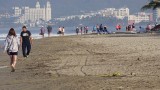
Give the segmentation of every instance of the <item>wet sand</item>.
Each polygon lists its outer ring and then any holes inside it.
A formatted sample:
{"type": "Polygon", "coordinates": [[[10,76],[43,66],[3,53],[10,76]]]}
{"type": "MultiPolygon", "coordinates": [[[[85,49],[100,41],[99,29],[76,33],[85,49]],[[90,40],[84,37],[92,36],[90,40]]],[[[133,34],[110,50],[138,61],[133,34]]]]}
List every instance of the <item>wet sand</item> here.
{"type": "Polygon", "coordinates": [[[126,34],[128,35],[121,34],[113,35],[94,35],[72,36],[56,37],[50,38],[46,38],[39,40],[35,40],[33,45],[31,54],[29,58],[24,59],[20,53],[19,58],[17,65],[16,73],[10,73],[9,63],[9,59],[7,55],[0,53],[0,90],[159,90],[160,88],[160,60],[159,62],[160,56],[160,36],[158,35],[145,34],[141,35],[135,34],[126,34]]]}

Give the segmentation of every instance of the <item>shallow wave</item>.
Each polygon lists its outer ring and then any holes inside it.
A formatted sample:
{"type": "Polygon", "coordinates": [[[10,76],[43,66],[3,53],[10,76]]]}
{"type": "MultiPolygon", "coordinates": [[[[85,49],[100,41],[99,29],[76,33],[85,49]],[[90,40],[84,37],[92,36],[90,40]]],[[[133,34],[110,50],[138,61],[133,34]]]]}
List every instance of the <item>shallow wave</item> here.
{"type": "MultiPolygon", "coordinates": [[[[41,35],[37,34],[32,34],[32,38],[35,39],[41,39],[43,37],[41,35]]],[[[6,40],[5,39],[7,35],[8,34],[0,34],[0,41],[6,40]]],[[[60,35],[57,34],[51,34],[51,37],[58,36],[60,35]]],[[[65,34],[65,36],[67,36],[76,35],[73,33],[71,34],[65,34]]],[[[19,36],[21,35],[17,34],[18,37],[21,37],[19,36]]],[[[47,37],[47,35],[44,36],[47,37]]]]}

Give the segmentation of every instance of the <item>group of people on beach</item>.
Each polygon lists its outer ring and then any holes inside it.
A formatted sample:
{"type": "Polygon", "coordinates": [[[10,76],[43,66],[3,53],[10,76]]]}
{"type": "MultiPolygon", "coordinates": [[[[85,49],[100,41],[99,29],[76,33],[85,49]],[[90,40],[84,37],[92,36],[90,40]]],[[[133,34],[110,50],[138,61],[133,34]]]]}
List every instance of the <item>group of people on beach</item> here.
{"type": "MultiPolygon", "coordinates": [[[[98,24],[94,26],[93,27],[92,33],[105,34],[109,34],[109,32],[107,28],[107,26],[103,26],[102,24],[98,25],[98,24]]],[[[89,30],[89,27],[87,26],[83,27],[78,27],[77,26],[76,31],[77,36],[80,32],[82,36],[83,33],[84,34],[88,34],[89,30]]]]}
{"type": "Polygon", "coordinates": [[[147,24],[147,26],[145,27],[139,26],[140,31],[138,32],[140,33],[144,32],[142,33],[147,32],[151,32],[152,29],[158,25],[154,24],[156,25],[147,24]]]}
{"type": "MultiPolygon", "coordinates": [[[[40,29],[40,34],[42,37],[43,39],[46,31],[47,28],[48,36],[49,38],[52,31],[52,26],[48,25],[46,29],[43,25],[40,29]]],[[[64,36],[65,32],[65,28],[63,27],[59,27],[57,33],[58,34],[61,36],[64,36]]]]}
{"type": "MultiPolygon", "coordinates": [[[[151,24],[148,24],[146,28],[147,33],[148,32],[151,31],[152,27],[153,28],[151,24]]],[[[156,25],[155,24],[155,26],[156,26],[156,25]]]]}
{"type": "Polygon", "coordinates": [[[65,28],[63,27],[59,27],[58,30],[57,34],[61,35],[59,36],[64,36],[65,30],[65,28]]]}
{"type": "Polygon", "coordinates": [[[118,24],[116,26],[116,30],[119,31],[120,31],[122,27],[120,26],[122,25],[118,24]]]}
{"type": "Polygon", "coordinates": [[[22,28],[22,32],[20,34],[20,41],[18,37],[19,36],[17,36],[15,31],[14,28],[11,28],[8,33],[7,38],[6,36],[4,47],[3,45],[4,51],[5,54],[7,51],[8,56],[9,54],[10,60],[11,72],[15,72],[15,69],[17,61],[18,52],[21,46],[22,48],[22,53],[24,58],[28,58],[29,55],[31,50],[32,42],[31,32],[28,30],[27,30],[26,26],[23,26],[22,28]]]}
{"type": "Polygon", "coordinates": [[[92,30],[93,33],[97,32],[99,34],[109,34],[109,32],[107,26],[103,26],[102,24],[98,25],[98,24],[93,27],[93,32],[92,30]]]}
{"type": "Polygon", "coordinates": [[[88,34],[89,28],[88,26],[84,26],[84,28],[82,25],[81,27],[77,27],[76,30],[76,32],[77,36],[80,32],[82,36],[83,33],[84,34],[88,34]]]}
{"type": "Polygon", "coordinates": [[[126,31],[135,31],[135,24],[133,24],[135,23],[131,24],[127,26],[126,27],[126,31]]]}
{"type": "MultiPolygon", "coordinates": [[[[46,29],[43,25],[40,30],[40,36],[41,34],[43,39],[46,31],[46,29]]],[[[48,25],[47,28],[48,36],[49,38],[52,31],[52,26],[48,25]]]]}
{"type": "MultiPolygon", "coordinates": [[[[140,25],[139,30],[137,30],[135,24],[133,23],[126,26],[126,32],[130,31],[129,32],[131,31],[132,33],[132,31],[137,33],[142,32],[147,32],[152,31],[150,30],[154,27],[150,24],[148,24],[146,28],[145,27],[143,31],[142,29],[143,29],[140,25]]],[[[102,24],[98,25],[98,24],[94,26],[93,27],[92,33],[95,33],[99,35],[100,34],[109,34],[112,33],[108,31],[108,27],[105,25],[104,27],[102,24]]],[[[89,32],[89,28],[87,26],[85,27],[78,27],[77,26],[76,31],[77,36],[80,32],[82,34],[80,35],[85,34],[87,34],[89,32]]],[[[122,27],[121,24],[117,24],[115,27],[115,28],[118,32],[121,31],[122,27]]]]}

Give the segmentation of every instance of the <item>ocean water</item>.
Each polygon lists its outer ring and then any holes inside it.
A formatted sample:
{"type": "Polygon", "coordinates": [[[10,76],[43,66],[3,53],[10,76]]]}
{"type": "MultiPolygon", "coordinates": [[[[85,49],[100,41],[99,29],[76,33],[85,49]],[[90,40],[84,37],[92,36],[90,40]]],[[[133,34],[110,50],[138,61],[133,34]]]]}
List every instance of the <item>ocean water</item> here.
{"type": "MultiPolygon", "coordinates": [[[[0,46],[3,46],[5,41],[5,39],[8,33],[10,28],[0,28],[0,46]]],[[[42,36],[39,35],[40,31],[40,28],[28,28],[28,29],[32,34],[33,39],[40,39],[42,36]]],[[[75,35],[75,32],[74,27],[66,27],[65,30],[65,35],[75,35]]],[[[58,35],[57,35],[58,29],[59,28],[53,28],[51,35],[51,36],[60,36],[58,35]]],[[[20,34],[22,30],[21,27],[19,28],[14,28],[18,37],[20,37],[20,34]]],[[[46,38],[48,36],[47,31],[46,29],[45,36],[46,38]]],[[[1,52],[1,47],[0,50],[1,52]]]]}
{"type": "MultiPolygon", "coordinates": [[[[0,28],[0,45],[3,45],[5,39],[7,35],[10,28],[0,28]]],[[[34,28],[28,28],[28,30],[32,33],[32,37],[35,39],[40,39],[42,36],[39,35],[40,31],[40,28],[36,28],[38,27],[34,28]]],[[[75,31],[76,27],[65,27],[65,34],[66,36],[71,35],[76,35],[75,31]]],[[[53,28],[51,35],[52,36],[60,36],[56,33],[58,32],[58,28],[53,28]]],[[[14,28],[18,37],[20,37],[20,34],[22,30],[20,26],[19,28],[14,28]]],[[[110,26],[109,28],[108,26],[108,30],[111,32],[115,32],[116,31],[114,26],[110,26]]],[[[92,25],[90,28],[89,26],[89,33],[91,33],[93,29],[92,25]]],[[[124,28],[123,26],[121,31],[125,31],[125,26],[124,28]]],[[[49,36],[47,35],[47,31],[46,29],[45,36],[45,37],[49,36]]]]}
{"type": "MultiPolygon", "coordinates": [[[[28,28],[28,30],[32,33],[32,37],[35,39],[38,39],[42,37],[39,35],[40,31],[40,28],[28,28]]],[[[0,41],[4,40],[6,37],[10,28],[0,28],[0,41]]],[[[68,35],[74,35],[75,33],[74,28],[72,27],[66,27],[65,30],[65,34],[68,35]]],[[[51,36],[58,36],[57,33],[58,29],[57,28],[53,28],[53,30],[51,36]]],[[[16,32],[17,36],[20,36],[20,34],[22,30],[21,28],[14,28],[16,32]]],[[[46,29],[45,36],[47,36],[47,31],[46,29]]]]}
{"type": "MultiPolygon", "coordinates": [[[[40,31],[40,28],[28,28],[28,30],[32,33],[32,37],[35,39],[38,39],[42,37],[39,35],[40,31]]],[[[10,28],[0,28],[0,41],[4,40],[6,37],[10,28]]],[[[65,27],[65,35],[75,35],[75,31],[76,27],[65,27]]],[[[57,34],[58,28],[53,28],[51,36],[59,36],[57,34]]],[[[22,30],[21,28],[14,28],[16,32],[17,36],[20,36],[20,34],[22,30]]],[[[93,28],[94,27],[89,27],[89,32],[91,32],[93,28]]],[[[109,28],[111,30],[109,31],[113,31],[113,27],[109,28]]],[[[46,32],[45,36],[47,36],[47,29],[46,32]]]]}

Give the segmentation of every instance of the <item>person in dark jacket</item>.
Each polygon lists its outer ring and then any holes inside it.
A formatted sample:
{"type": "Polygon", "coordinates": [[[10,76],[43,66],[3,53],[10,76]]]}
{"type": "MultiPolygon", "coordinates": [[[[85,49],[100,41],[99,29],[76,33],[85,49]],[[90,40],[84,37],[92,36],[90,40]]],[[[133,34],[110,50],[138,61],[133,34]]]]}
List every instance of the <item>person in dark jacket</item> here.
{"type": "Polygon", "coordinates": [[[49,38],[52,31],[52,26],[48,25],[47,29],[48,33],[48,36],[49,38]]]}

